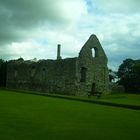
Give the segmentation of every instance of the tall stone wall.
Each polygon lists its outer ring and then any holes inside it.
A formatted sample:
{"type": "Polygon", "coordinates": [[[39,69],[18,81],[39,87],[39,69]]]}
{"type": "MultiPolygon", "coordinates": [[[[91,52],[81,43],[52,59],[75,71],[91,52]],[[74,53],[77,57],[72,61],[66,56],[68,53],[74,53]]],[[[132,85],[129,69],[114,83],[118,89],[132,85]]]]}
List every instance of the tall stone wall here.
{"type": "Polygon", "coordinates": [[[79,83],[80,89],[83,89],[83,91],[79,91],[80,93],[83,92],[83,94],[89,92],[91,93],[89,94],[93,94],[96,92],[106,93],[110,92],[108,90],[109,79],[108,78],[107,57],[98,39],[95,35],[91,35],[87,42],[85,44],[82,48],[79,54],[79,61],[78,65],[79,69],[79,78],[81,78],[80,74],[82,73],[80,72],[82,68],[86,69],[86,77],[85,81],[82,81],[79,83]],[[92,50],[94,50],[94,55],[92,54],[92,50]]]}

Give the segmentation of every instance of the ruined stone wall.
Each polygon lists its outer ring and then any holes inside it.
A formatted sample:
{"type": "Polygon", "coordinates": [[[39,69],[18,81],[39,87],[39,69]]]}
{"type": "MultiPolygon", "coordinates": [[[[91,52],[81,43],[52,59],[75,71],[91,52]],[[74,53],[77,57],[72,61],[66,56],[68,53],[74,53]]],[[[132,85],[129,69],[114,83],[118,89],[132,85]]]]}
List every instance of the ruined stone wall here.
{"type": "Polygon", "coordinates": [[[75,58],[68,58],[70,59],[56,60],[42,60],[38,62],[22,61],[13,61],[9,62],[7,66],[8,68],[7,74],[8,72],[7,79],[7,87],[10,88],[20,89],[29,90],[33,90],[49,92],[64,94],[71,94],[71,95],[75,94],[75,90],[76,90],[75,86],[76,72],[76,63],[77,59],[75,58]]]}
{"type": "MultiPolygon", "coordinates": [[[[73,95],[75,90],[75,86],[76,68],[76,63],[77,59],[75,58],[68,58],[70,59],[53,60],[49,60],[42,62],[40,62],[40,65],[42,65],[46,66],[46,73],[44,82],[46,87],[45,90],[49,92],[51,92],[63,94],[69,94],[73,95]],[[43,64],[44,63],[46,64],[43,64]]],[[[39,76],[41,74],[40,72],[39,76]]]]}
{"type": "Polygon", "coordinates": [[[83,92],[83,94],[90,92],[92,95],[94,91],[95,92],[108,93],[108,87],[109,81],[108,76],[107,59],[107,58],[101,45],[98,39],[95,35],[92,35],[82,48],[79,54],[79,66],[78,64],[79,70],[79,81],[80,81],[81,76],[80,73],[81,69],[84,68],[86,69],[86,77],[85,81],[79,82],[79,88],[80,89],[84,89],[78,92],[83,92]],[[93,56],[92,51],[93,48],[95,52],[95,56],[93,56]]]}
{"type": "Polygon", "coordinates": [[[55,60],[41,60],[37,62],[26,61],[19,59],[21,60],[12,61],[8,62],[7,67],[7,87],[10,88],[22,89],[29,90],[33,90],[42,91],[50,93],[56,93],[70,95],[83,95],[92,94],[96,92],[107,93],[109,88],[108,86],[109,84],[107,62],[108,61],[104,51],[98,39],[95,35],[91,35],[87,42],[85,44],[82,48],[77,58],[73,58],[61,59],[60,54],[58,56],[59,59],[55,60]],[[94,49],[95,55],[93,55],[92,49],[93,51],[94,49]]]}
{"type": "Polygon", "coordinates": [[[7,88],[20,89],[29,89],[31,85],[31,74],[30,76],[31,70],[31,62],[27,62],[15,60],[11,61],[10,60],[7,64],[7,88]]]}

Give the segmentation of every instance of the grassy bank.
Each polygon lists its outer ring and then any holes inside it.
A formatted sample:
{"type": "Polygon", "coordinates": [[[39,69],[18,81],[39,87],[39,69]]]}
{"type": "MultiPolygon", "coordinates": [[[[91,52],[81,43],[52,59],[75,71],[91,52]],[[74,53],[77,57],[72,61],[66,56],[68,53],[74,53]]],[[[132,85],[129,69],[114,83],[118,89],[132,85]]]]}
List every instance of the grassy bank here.
{"type": "MultiPolygon", "coordinates": [[[[18,94],[17,92],[13,92],[4,90],[0,90],[0,140],[36,140],[40,139],[57,140],[89,140],[93,139],[98,140],[125,140],[123,139],[132,140],[139,140],[140,136],[140,119],[139,121],[140,115],[140,111],[131,110],[127,109],[110,107],[93,104],[74,101],[41,96],[34,95],[28,94],[18,94]]],[[[102,97],[102,100],[115,100],[108,96],[108,99],[106,95],[106,97],[102,97]]]]}

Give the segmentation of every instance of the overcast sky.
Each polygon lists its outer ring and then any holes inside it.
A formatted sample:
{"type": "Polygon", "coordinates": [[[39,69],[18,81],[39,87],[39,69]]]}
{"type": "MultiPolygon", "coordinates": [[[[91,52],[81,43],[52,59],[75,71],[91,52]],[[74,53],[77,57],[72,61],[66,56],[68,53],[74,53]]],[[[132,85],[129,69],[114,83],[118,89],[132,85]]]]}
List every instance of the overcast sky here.
{"type": "Polygon", "coordinates": [[[129,58],[136,59],[140,59],[140,0],[0,0],[0,58],[7,60],[12,59],[16,59],[22,57],[25,59],[32,59],[36,57],[38,59],[56,59],[56,48],[57,44],[62,44],[62,58],[71,57],[77,57],[80,50],[91,34],[96,34],[99,39],[101,44],[107,55],[109,60],[108,65],[110,68],[115,69],[121,64],[124,59],[129,58]]]}

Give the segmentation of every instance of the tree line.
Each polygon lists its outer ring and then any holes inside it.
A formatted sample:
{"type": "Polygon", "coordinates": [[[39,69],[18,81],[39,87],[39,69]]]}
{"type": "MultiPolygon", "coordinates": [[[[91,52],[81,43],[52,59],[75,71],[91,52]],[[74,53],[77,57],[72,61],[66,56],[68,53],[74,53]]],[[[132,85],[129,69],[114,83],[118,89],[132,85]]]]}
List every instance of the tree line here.
{"type": "Polygon", "coordinates": [[[125,92],[136,93],[140,93],[140,60],[126,59],[125,59],[121,65],[120,65],[117,73],[119,80],[118,79],[118,84],[123,85],[125,88],[125,92]]]}
{"type": "Polygon", "coordinates": [[[130,59],[125,59],[120,66],[119,65],[118,71],[111,71],[113,70],[109,69],[109,78],[110,82],[113,82],[119,84],[117,85],[122,85],[127,93],[140,93],[140,60],[135,60],[128,58],[130,59]]]}

